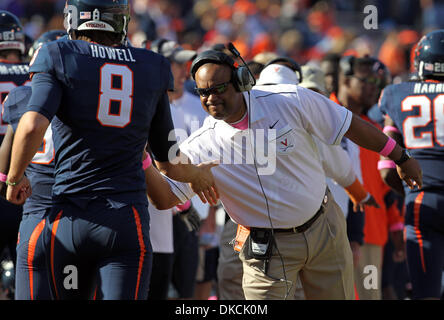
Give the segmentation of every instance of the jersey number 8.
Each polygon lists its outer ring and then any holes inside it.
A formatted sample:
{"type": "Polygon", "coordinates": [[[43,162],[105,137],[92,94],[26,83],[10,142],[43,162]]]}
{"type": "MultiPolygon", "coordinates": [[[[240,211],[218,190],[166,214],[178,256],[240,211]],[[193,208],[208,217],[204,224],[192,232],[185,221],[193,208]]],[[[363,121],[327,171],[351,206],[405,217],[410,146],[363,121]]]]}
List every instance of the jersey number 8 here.
{"type": "Polygon", "coordinates": [[[131,116],[133,100],[133,73],[129,66],[107,63],[101,67],[100,74],[100,94],[97,115],[97,119],[103,127],[104,126],[123,128],[131,122],[131,116]],[[118,112],[112,112],[111,107],[113,102],[118,105],[118,112]]]}

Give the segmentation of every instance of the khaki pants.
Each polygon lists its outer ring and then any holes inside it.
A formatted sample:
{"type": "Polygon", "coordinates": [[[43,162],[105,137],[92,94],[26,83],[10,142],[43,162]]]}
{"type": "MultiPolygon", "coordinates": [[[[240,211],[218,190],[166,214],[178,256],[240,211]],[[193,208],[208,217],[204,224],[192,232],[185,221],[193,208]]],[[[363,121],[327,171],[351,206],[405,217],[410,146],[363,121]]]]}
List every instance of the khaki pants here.
{"type": "Polygon", "coordinates": [[[217,272],[218,280],[218,296],[219,300],[245,300],[244,294],[242,288],[242,278],[243,274],[242,269],[242,263],[239,258],[239,254],[234,251],[232,241],[236,238],[237,224],[230,219],[224,226],[221,236],[219,256],[217,272]]]}
{"type": "Polygon", "coordinates": [[[361,254],[358,264],[354,269],[354,274],[356,289],[360,300],[381,300],[382,269],[383,247],[377,245],[365,244],[360,248],[361,254]]]}
{"type": "Polygon", "coordinates": [[[295,299],[296,279],[300,278],[306,299],[324,300],[329,299],[354,299],[352,254],[346,232],[346,222],[342,212],[329,193],[329,199],[325,211],[305,233],[275,233],[275,241],[280,253],[274,247],[267,274],[262,271],[263,261],[247,257],[248,252],[247,241],[240,254],[240,258],[243,263],[243,288],[246,299],[266,300],[277,299],[295,299]]]}

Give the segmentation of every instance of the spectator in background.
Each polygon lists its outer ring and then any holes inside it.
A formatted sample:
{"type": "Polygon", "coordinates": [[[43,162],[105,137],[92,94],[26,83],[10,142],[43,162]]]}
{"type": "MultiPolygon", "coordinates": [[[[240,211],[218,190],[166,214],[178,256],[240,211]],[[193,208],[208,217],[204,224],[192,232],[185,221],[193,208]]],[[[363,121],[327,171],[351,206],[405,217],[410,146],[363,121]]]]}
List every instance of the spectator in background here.
{"type": "Polygon", "coordinates": [[[278,57],[278,55],[274,52],[265,51],[257,54],[253,57],[253,61],[259,63],[263,65],[265,65],[270,61],[278,57]]]}
{"type": "MultiPolygon", "coordinates": [[[[386,229],[390,228],[395,245],[396,254],[400,256],[404,255],[402,236],[403,219],[394,203],[389,207],[385,201],[390,189],[381,179],[378,170],[379,155],[366,149],[360,148],[356,159],[360,159],[361,174],[364,187],[373,195],[381,208],[365,206],[364,237],[363,245],[359,248],[359,252],[355,266],[355,283],[359,299],[380,300],[381,295],[382,255],[384,246],[388,237],[386,229]],[[378,281],[376,288],[367,289],[364,285],[364,279],[367,274],[364,268],[369,265],[376,266],[378,281]]],[[[370,57],[358,58],[351,56],[341,58],[338,95],[332,95],[333,100],[343,105],[360,117],[378,127],[378,125],[365,116],[365,112],[375,103],[374,99],[379,81],[373,68],[376,60],[370,57]]]]}
{"type": "Polygon", "coordinates": [[[301,67],[303,81],[299,83],[299,85],[306,88],[316,92],[325,96],[329,94],[325,85],[325,76],[322,70],[316,66],[307,64],[301,67]]]}
{"type": "Polygon", "coordinates": [[[253,74],[256,80],[257,79],[258,79],[261,72],[264,68],[264,65],[261,63],[253,61],[249,61],[248,63],[247,61],[247,65],[253,74]]]}
{"type": "Polygon", "coordinates": [[[337,54],[329,54],[324,56],[321,62],[320,67],[324,74],[325,80],[325,87],[328,95],[333,93],[337,93],[338,85],[338,78],[339,66],[340,56],[337,54]]]}
{"type": "MultiPolygon", "coordinates": [[[[168,93],[172,117],[175,129],[174,138],[178,139],[179,143],[188,137],[192,130],[198,129],[200,125],[199,119],[196,114],[200,109],[204,115],[205,113],[200,106],[199,99],[190,94],[184,89],[184,85],[187,75],[187,63],[193,59],[197,54],[195,51],[183,49],[177,42],[161,38],[152,42],[150,48],[153,51],[162,55],[170,61],[171,69],[174,80],[174,90],[168,93]]],[[[195,284],[198,264],[199,262],[199,241],[198,230],[191,225],[188,224],[182,219],[184,212],[192,211],[197,215],[190,200],[186,205],[177,207],[173,212],[172,225],[173,230],[174,248],[172,272],[172,284],[177,293],[179,299],[193,299],[195,292],[195,284]]]]}

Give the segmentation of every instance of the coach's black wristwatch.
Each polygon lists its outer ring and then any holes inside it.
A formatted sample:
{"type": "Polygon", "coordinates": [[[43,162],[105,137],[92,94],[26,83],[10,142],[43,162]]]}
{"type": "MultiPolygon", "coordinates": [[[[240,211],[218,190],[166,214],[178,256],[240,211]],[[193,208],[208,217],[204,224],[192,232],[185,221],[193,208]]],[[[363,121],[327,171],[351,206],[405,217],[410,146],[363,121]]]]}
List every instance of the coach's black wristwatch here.
{"type": "Polygon", "coordinates": [[[411,156],[410,151],[404,148],[403,150],[402,148],[402,153],[400,159],[394,161],[397,166],[399,166],[403,164],[405,162],[411,158],[411,156]]]}

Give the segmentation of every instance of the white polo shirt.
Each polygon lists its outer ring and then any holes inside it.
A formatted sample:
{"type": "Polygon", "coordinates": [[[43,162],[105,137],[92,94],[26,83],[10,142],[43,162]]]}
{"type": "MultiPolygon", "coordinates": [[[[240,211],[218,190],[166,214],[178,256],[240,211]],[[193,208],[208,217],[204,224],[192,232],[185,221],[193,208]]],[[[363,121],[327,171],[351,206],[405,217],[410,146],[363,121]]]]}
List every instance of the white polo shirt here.
{"type": "Polygon", "coordinates": [[[220,165],[212,169],[220,195],[221,201],[228,213],[235,222],[246,226],[270,228],[269,215],[274,228],[288,228],[302,225],[312,217],[320,207],[326,188],[325,175],[313,135],[328,144],[338,144],[350,126],[352,113],[328,99],[307,89],[293,85],[280,85],[257,86],[249,93],[245,92],[244,97],[249,109],[250,130],[239,130],[222,121],[207,116],[203,126],[180,145],[180,149],[196,164],[206,161],[220,160],[220,165]],[[268,161],[264,161],[266,152],[270,152],[268,161]],[[272,167],[273,157],[275,162],[275,170],[268,170],[272,167]],[[257,136],[255,144],[251,138],[257,136]],[[253,149],[257,156],[253,158],[253,149]],[[256,165],[252,159],[256,159],[256,165]]]}

